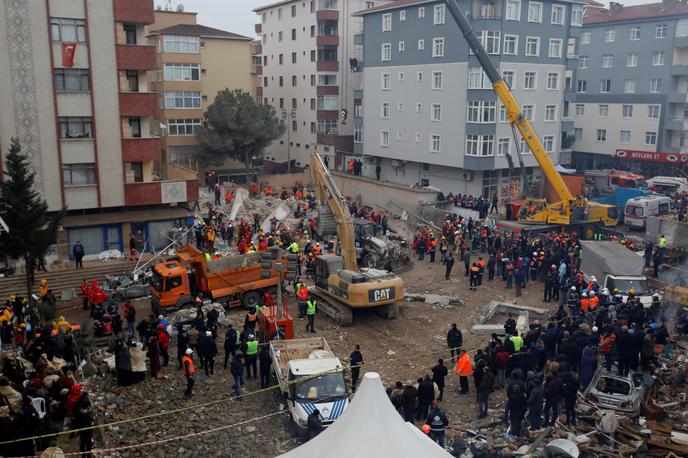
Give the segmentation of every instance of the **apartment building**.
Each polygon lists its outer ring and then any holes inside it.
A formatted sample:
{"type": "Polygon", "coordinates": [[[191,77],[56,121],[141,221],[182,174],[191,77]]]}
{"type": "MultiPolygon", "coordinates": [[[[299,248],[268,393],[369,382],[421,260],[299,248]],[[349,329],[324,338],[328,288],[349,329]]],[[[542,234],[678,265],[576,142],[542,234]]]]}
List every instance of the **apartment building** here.
{"type": "Polygon", "coordinates": [[[644,163],[683,164],[688,161],[688,144],[685,139],[688,128],[688,5],[684,2],[665,1],[646,5],[626,6],[612,2],[609,9],[597,9],[587,11],[580,41],[575,106],[571,107],[575,128],[572,163],[584,168],[603,167],[633,161],[636,167],[644,163]]]}
{"type": "Polygon", "coordinates": [[[198,24],[196,12],[156,10],[154,14],[154,22],[149,27],[148,39],[156,48],[156,74],[152,85],[161,97],[159,123],[162,128],[162,152],[169,171],[182,175],[185,170],[196,171],[195,151],[199,144],[198,135],[207,106],[213,102],[218,92],[226,88],[243,90],[254,94],[251,38],[198,24]]]}
{"type": "Polygon", "coordinates": [[[176,205],[198,199],[198,184],[196,180],[165,180],[154,165],[160,162],[160,139],[157,135],[158,95],[152,91],[148,71],[155,69],[155,48],[145,41],[144,26],[153,22],[153,0],[12,0],[0,4],[0,100],[0,154],[4,155],[12,137],[17,137],[36,174],[36,186],[53,212],[65,206],[69,210],[59,240],[60,255],[66,256],[72,243],[80,239],[89,255],[107,249],[125,249],[130,232],[159,243],[166,240],[166,229],[187,218],[190,213],[176,205]]]}
{"type": "Polygon", "coordinates": [[[361,34],[363,19],[351,13],[388,1],[342,0],[286,0],[255,9],[260,18],[260,23],[256,25],[256,33],[261,37],[262,77],[262,92],[263,103],[272,105],[287,127],[285,133],[268,148],[264,158],[267,163],[283,164],[290,160],[293,166],[306,166],[312,147],[317,147],[319,152],[342,165],[345,156],[353,153],[353,111],[354,91],[360,89],[362,80],[362,43],[354,42],[354,37],[361,34]]]}
{"type": "MultiPolygon", "coordinates": [[[[367,175],[374,176],[375,163],[381,164],[381,179],[406,185],[434,186],[446,192],[491,196],[497,193],[501,199],[520,194],[521,178],[510,173],[506,155],[511,154],[517,166],[516,146],[521,150],[527,174],[527,186],[531,192],[542,192],[544,179],[534,157],[517,133],[515,139],[504,109],[458,27],[443,3],[435,0],[402,0],[367,10],[355,14],[364,18],[363,44],[364,50],[364,90],[357,95],[354,111],[354,151],[363,155],[367,175]]],[[[576,40],[582,24],[583,5],[572,2],[511,0],[463,0],[460,5],[469,18],[479,38],[513,91],[554,162],[558,162],[563,130],[573,129],[571,122],[561,122],[567,115],[572,86],[576,40]]]]}

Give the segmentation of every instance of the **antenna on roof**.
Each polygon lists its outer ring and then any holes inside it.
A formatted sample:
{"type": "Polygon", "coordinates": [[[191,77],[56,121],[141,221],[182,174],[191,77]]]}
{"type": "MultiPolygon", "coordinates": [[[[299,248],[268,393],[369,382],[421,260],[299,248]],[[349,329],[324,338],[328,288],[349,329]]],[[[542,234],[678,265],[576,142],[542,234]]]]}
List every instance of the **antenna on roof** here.
{"type": "Polygon", "coordinates": [[[172,7],[171,0],[168,0],[165,6],[164,10],[167,11],[172,11],[172,7]]]}
{"type": "Polygon", "coordinates": [[[184,12],[184,5],[180,3],[180,4],[177,5],[176,10],[176,11],[182,13],[180,12],[184,12]]]}

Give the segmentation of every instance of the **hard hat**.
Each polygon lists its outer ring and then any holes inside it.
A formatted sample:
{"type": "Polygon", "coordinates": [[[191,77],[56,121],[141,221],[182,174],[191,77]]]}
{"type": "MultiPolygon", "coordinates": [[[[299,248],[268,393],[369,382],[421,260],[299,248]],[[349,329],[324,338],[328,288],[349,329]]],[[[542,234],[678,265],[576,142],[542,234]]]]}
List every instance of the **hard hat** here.
{"type": "Polygon", "coordinates": [[[571,286],[570,290],[572,291],[576,291],[576,287],[575,286],[571,286]]]}
{"type": "Polygon", "coordinates": [[[592,296],[596,295],[596,292],[593,290],[592,290],[588,293],[592,296]]]}
{"type": "Polygon", "coordinates": [[[597,280],[595,276],[591,276],[590,279],[591,282],[596,282],[597,280]]]}
{"type": "Polygon", "coordinates": [[[555,264],[552,264],[551,267],[551,269],[556,269],[557,268],[555,264]]]}
{"type": "Polygon", "coordinates": [[[537,256],[537,252],[533,252],[532,254],[533,256],[537,256]]]}
{"type": "Polygon", "coordinates": [[[431,429],[430,425],[426,424],[422,426],[421,429],[423,433],[428,434],[430,433],[431,429]]]}
{"type": "Polygon", "coordinates": [[[543,250],[542,252],[541,250],[540,255],[544,255],[545,254],[543,250]]]}
{"type": "Polygon", "coordinates": [[[627,292],[630,294],[635,294],[635,290],[633,289],[631,289],[627,292]]]}
{"type": "Polygon", "coordinates": [[[587,297],[587,293],[585,292],[584,292],[580,295],[583,297],[587,297]]]}
{"type": "Polygon", "coordinates": [[[212,332],[210,331],[206,331],[205,335],[209,337],[212,336],[212,332]]]}
{"type": "Polygon", "coordinates": [[[653,297],[658,298],[660,297],[659,293],[655,292],[653,295],[653,297]]]}
{"type": "Polygon", "coordinates": [[[189,355],[193,354],[193,350],[191,348],[187,348],[185,353],[187,354],[185,355],[189,355]]]}
{"type": "Polygon", "coordinates": [[[254,339],[254,335],[253,334],[249,334],[248,338],[250,339],[254,339]]]}
{"type": "Polygon", "coordinates": [[[614,288],[613,291],[615,294],[618,293],[619,293],[619,289],[618,288],[614,288]]]}

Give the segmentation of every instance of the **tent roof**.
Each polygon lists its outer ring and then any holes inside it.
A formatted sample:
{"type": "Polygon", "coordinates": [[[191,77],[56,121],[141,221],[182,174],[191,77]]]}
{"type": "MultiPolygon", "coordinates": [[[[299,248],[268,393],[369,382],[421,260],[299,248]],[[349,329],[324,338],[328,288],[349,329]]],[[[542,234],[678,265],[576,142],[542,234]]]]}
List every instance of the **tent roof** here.
{"type": "Polygon", "coordinates": [[[350,404],[341,417],[314,439],[281,456],[283,458],[320,458],[324,456],[331,458],[348,458],[355,456],[447,458],[452,456],[426,436],[413,431],[416,427],[404,421],[392,405],[388,398],[378,373],[370,372],[364,375],[362,382],[350,404]]]}

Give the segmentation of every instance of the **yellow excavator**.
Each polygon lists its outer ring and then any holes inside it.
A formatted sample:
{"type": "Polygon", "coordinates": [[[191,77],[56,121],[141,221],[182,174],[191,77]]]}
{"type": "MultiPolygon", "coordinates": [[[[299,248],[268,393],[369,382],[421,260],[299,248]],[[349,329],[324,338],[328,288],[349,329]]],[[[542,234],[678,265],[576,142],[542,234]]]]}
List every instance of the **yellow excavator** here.
{"type": "Polygon", "coordinates": [[[549,157],[530,123],[525,116],[506,81],[502,78],[497,68],[476,36],[469,22],[460,7],[457,0],[445,0],[448,9],[490,81],[495,92],[506,109],[508,121],[512,127],[518,130],[530,149],[556,193],[560,201],[548,204],[544,199],[529,199],[515,216],[517,220],[526,223],[535,223],[577,229],[583,237],[590,238],[599,227],[617,226],[616,208],[612,205],[591,202],[582,196],[574,197],[549,157]]]}
{"type": "Polygon", "coordinates": [[[347,204],[319,154],[314,150],[311,155],[310,168],[317,198],[321,204],[328,206],[336,221],[340,255],[326,254],[315,257],[315,286],[309,290],[318,298],[318,308],[332,318],[341,326],[350,326],[353,322],[353,310],[374,308],[381,317],[388,318],[397,318],[399,313],[398,302],[404,299],[404,284],[401,278],[388,271],[371,268],[358,268],[355,245],[355,233],[353,221],[347,204]]]}

